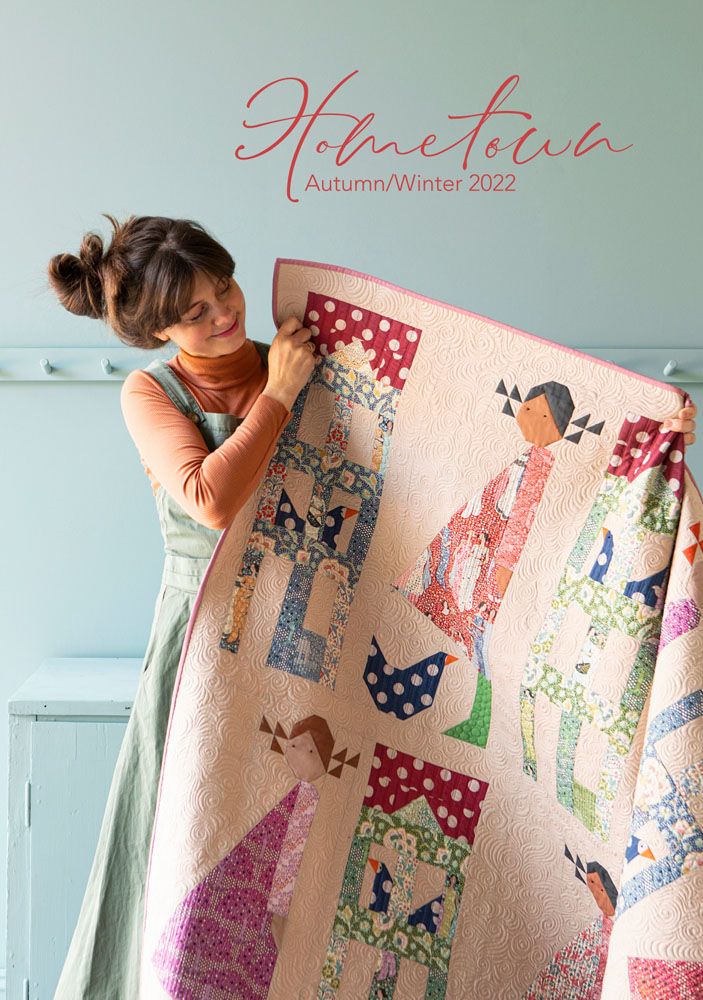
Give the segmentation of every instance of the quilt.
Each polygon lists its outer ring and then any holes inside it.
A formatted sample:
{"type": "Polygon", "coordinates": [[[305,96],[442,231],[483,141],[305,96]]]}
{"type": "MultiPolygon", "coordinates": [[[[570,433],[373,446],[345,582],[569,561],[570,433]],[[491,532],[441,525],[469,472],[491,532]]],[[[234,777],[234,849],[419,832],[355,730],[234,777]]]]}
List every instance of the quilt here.
{"type": "Polygon", "coordinates": [[[703,998],[703,501],[685,461],[683,435],[659,428],[686,400],[686,392],[484,317],[341,266],[278,257],[273,280],[273,322],[294,314],[311,329],[317,363],[255,493],[218,540],[188,622],[171,709],[150,852],[140,977],[143,1000],[425,1000],[703,998]]]}

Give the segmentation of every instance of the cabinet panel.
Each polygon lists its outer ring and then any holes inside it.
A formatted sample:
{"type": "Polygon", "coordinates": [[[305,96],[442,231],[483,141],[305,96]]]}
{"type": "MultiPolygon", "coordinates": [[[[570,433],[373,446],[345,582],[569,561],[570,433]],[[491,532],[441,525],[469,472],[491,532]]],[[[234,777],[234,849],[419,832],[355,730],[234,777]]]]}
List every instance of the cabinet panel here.
{"type": "Polygon", "coordinates": [[[30,998],[49,998],[53,994],[75,926],[90,870],[114,768],[127,724],[121,720],[53,721],[31,721],[30,900],[30,998]]]}

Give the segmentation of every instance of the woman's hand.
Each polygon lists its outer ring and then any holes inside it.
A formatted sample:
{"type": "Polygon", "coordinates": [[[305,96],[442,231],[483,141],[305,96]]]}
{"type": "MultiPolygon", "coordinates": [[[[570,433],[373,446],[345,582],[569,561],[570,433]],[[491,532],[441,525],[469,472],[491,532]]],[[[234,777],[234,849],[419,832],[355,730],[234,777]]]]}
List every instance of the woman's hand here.
{"type": "Polygon", "coordinates": [[[683,407],[675,414],[670,417],[665,419],[659,430],[672,430],[684,433],[684,442],[688,445],[694,443],[696,439],[695,430],[695,418],[697,411],[696,405],[692,403],[690,406],[683,407]]]}
{"type": "Polygon", "coordinates": [[[307,382],[315,366],[315,353],[312,349],[311,331],[300,323],[295,316],[290,316],[284,321],[271,345],[268,356],[268,380],[263,392],[278,400],[291,410],[300,391],[307,382]]]}

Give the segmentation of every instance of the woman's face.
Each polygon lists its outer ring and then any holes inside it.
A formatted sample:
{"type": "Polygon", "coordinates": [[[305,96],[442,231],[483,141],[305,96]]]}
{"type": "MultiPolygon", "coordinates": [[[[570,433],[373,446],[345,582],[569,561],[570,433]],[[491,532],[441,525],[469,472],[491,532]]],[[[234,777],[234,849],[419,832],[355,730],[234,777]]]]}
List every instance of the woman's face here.
{"type": "Polygon", "coordinates": [[[307,731],[288,740],[284,755],[291,769],[298,778],[303,780],[312,781],[326,773],[326,769],[321,759],[311,734],[307,731]]]}
{"type": "Polygon", "coordinates": [[[605,916],[613,916],[615,912],[613,905],[604,888],[599,875],[595,872],[587,873],[587,883],[597,904],[605,916]]]}
{"type": "Polygon", "coordinates": [[[243,346],[246,339],[245,320],[245,301],[243,292],[233,277],[223,278],[216,282],[207,274],[197,272],[190,304],[183,315],[180,322],[154,335],[165,342],[171,340],[190,354],[199,357],[216,357],[232,354],[243,346]],[[219,336],[224,331],[227,335],[219,336]]]}
{"type": "Polygon", "coordinates": [[[546,447],[563,438],[553,418],[546,396],[542,394],[522,403],[516,415],[518,425],[526,441],[540,447],[546,447]]]}

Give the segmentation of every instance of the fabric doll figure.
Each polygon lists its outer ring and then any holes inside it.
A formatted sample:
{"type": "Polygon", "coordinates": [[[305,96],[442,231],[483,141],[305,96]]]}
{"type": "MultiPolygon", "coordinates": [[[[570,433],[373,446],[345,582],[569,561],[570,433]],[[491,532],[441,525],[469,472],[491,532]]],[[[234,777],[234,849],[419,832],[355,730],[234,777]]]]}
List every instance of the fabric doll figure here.
{"type": "Polygon", "coordinates": [[[617,904],[618,891],[609,873],[602,864],[596,861],[589,862],[584,866],[577,853],[575,858],[566,846],[564,854],[574,863],[576,879],[586,883],[599,910],[600,914],[554,955],[552,959],[522,996],[520,1000],[541,1000],[545,997],[564,997],[577,995],[584,1000],[598,1000],[601,996],[615,909],[617,904]]]}
{"type": "MultiPolygon", "coordinates": [[[[217,1000],[235,996],[241,1000],[266,1000],[278,953],[284,941],[287,916],[303,852],[320,796],[316,782],[328,773],[334,741],[326,721],[314,714],[294,724],[283,751],[275,734],[271,748],[282,753],[297,783],[185,897],[165,927],[152,959],[163,988],[172,996],[206,997],[217,1000]]],[[[359,756],[345,762],[356,768],[359,756]]],[[[273,732],[264,718],[262,731],[273,732]]],[[[342,766],[334,766],[333,773],[341,776],[342,766]]],[[[279,724],[274,732],[285,737],[279,724]]]]}

